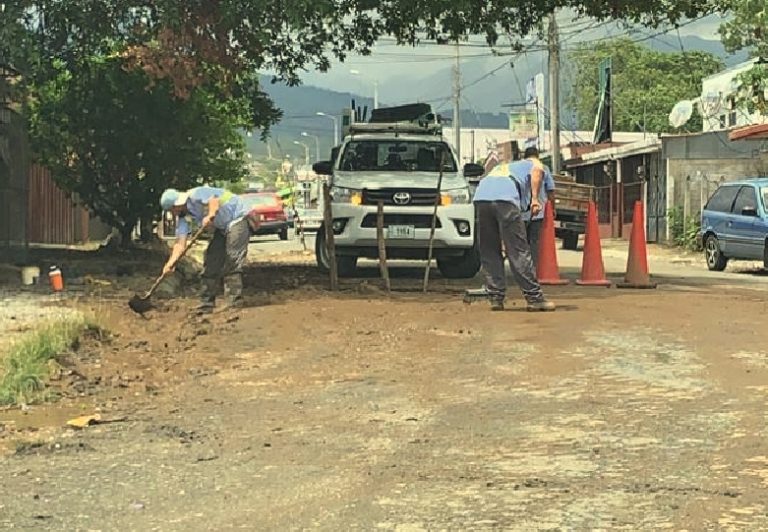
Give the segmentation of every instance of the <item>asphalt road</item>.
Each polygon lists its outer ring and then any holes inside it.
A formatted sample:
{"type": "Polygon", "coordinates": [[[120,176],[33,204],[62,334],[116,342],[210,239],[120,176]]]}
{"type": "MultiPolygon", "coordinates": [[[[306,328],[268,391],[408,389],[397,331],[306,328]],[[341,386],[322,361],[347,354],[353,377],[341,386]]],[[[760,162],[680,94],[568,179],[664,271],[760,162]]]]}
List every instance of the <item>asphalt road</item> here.
{"type": "MultiPolygon", "coordinates": [[[[762,269],[762,264],[754,262],[731,262],[725,272],[712,272],[707,269],[702,253],[689,253],[650,244],[648,248],[649,269],[656,281],[672,286],[691,286],[717,290],[726,290],[732,287],[743,287],[758,290],[768,290],[768,273],[762,269]]],[[[268,236],[254,239],[249,248],[249,259],[258,261],[268,257],[294,254],[300,252],[304,249],[299,239],[293,237],[287,241],[281,241],[275,237],[268,236]]],[[[603,260],[608,278],[614,281],[620,281],[626,270],[628,242],[621,240],[608,240],[603,242],[603,260]]],[[[573,280],[579,278],[583,257],[582,250],[573,251],[558,249],[558,261],[562,275],[573,280]]],[[[402,269],[404,275],[416,278],[423,274],[424,263],[413,261],[392,261],[390,265],[393,269],[402,269]]],[[[363,259],[359,264],[362,278],[377,277],[377,262],[363,259]]],[[[315,238],[313,234],[307,234],[305,242],[310,256],[314,257],[315,238]]]]}

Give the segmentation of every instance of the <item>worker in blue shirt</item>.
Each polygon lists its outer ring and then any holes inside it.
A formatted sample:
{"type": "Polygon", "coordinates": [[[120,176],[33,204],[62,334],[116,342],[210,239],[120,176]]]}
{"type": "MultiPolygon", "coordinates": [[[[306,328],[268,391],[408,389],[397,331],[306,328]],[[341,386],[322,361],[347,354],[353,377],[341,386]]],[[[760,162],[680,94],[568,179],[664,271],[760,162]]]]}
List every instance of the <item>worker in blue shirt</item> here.
{"type": "Polygon", "coordinates": [[[223,278],[228,307],[239,307],[242,302],[242,270],[245,263],[250,235],[250,228],[246,219],[247,209],[239,197],[223,188],[200,186],[183,193],[174,189],[166,189],[159,200],[163,211],[171,212],[176,218],[176,240],[170,257],[163,268],[163,274],[171,273],[178,258],[186,247],[188,235],[190,231],[190,218],[200,226],[213,228],[214,232],[205,253],[203,271],[201,275],[203,283],[201,302],[197,310],[198,314],[206,314],[213,311],[220,284],[223,278]]]}
{"type": "Polygon", "coordinates": [[[536,271],[538,261],[540,237],[544,216],[544,207],[548,201],[552,201],[554,208],[555,190],[555,183],[549,168],[539,160],[539,150],[535,147],[529,147],[525,151],[523,160],[510,165],[510,170],[516,180],[525,183],[527,176],[531,174],[534,166],[541,166],[544,173],[539,198],[542,207],[538,214],[532,215],[530,209],[523,211],[523,219],[526,225],[527,239],[530,247],[534,270],[536,271]]]}
{"type": "Polygon", "coordinates": [[[541,164],[533,165],[530,172],[524,175],[516,171],[517,178],[513,178],[514,167],[519,162],[498,164],[480,181],[473,200],[477,210],[479,248],[483,270],[486,277],[486,287],[493,310],[503,310],[506,291],[506,276],[502,251],[502,242],[507,254],[513,274],[527,302],[527,308],[531,311],[552,311],[556,308],[554,304],[546,300],[535,274],[522,211],[529,210],[534,217],[543,209],[540,194],[544,172],[541,164]]]}

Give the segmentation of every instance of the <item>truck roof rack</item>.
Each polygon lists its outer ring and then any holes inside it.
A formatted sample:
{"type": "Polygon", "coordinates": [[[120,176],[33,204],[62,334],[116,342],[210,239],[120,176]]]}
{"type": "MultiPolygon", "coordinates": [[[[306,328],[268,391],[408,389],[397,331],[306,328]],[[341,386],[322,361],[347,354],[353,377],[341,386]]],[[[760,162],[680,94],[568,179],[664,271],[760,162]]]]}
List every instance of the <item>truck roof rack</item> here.
{"type": "Polygon", "coordinates": [[[426,103],[416,103],[414,104],[407,104],[398,106],[378,108],[371,111],[371,116],[369,122],[374,123],[413,122],[421,120],[423,116],[430,114],[432,110],[430,105],[426,103]]]}
{"type": "Polygon", "coordinates": [[[350,125],[350,134],[380,133],[411,134],[438,136],[442,136],[442,125],[438,123],[427,123],[399,122],[385,123],[381,122],[379,123],[358,123],[350,125]]]}

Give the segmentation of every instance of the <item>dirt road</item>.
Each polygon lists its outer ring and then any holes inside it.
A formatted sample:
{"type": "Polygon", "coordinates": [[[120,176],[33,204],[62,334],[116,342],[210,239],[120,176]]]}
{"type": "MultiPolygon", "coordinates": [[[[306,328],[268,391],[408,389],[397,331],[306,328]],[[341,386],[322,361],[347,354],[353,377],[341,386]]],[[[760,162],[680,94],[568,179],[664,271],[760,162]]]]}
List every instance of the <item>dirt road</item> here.
{"type": "MultiPolygon", "coordinates": [[[[237,318],[223,313],[193,324],[184,320],[191,301],[171,304],[148,320],[131,315],[116,303],[92,302],[115,335],[110,342],[87,341],[71,361],[83,376],[77,393],[52,406],[0,413],[0,444],[8,451],[0,459],[0,525],[10,528],[70,530],[374,530],[588,530],[592,529],[757,530],[768,529],[768,393],[768,333],[760,323],[767,310],[762,283],[717,290],[700,283],[663,284],[657,291],[627,292],[569,287],[548,290],[562,308],[555,314],[528,314],[519,307],[493,314],[482,304],[464,306],[458,297],[465,284],[435,279],[436,294],[401,292],[389,297],[378,291],[375,280],[346,282],[342,293],[333,297],[312,267],[297,258],[291,267],[255,264],[248,274],[248,306],[237,318]],[[97,411],[113,422],[76,431],[61,427],[69,416],[97,411]]],[[[395,278],[398,288],[416,287],[420,275],[405,270],[395,278]]]]}

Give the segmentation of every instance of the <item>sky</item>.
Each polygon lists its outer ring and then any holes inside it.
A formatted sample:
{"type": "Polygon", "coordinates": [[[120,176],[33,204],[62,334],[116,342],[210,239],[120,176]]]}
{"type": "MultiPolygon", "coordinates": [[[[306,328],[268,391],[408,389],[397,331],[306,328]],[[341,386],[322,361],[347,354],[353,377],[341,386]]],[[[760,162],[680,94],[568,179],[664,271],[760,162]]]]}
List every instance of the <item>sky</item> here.
{"type": "MultiPolygon", "coordinates": [[[[404,100],[421,101],[429,99],[434,83],[421,84],[428,92],[424,94],[418,94],[419,80],[426,80],[453,66],[455,50],[454,46],[422,45],[414,48],[398,46],[393,42],[385,40],[376,45],[371,56],[350,56],[344,63],[334,62],[330,71],[326,73],[311,71],[303,76],[303,83],[333,90],[373,96],[374,84],[378,84],[380,100],[386,103],[400,103],[404,100]],[[412,94],[404,93],[404,86],[418,87],[412,94]]],[[[657,29],[637,28],[629,32],[615,23],[598,23],[585,19],[575,21],[566,16],[560,16],[559,21],[563,46],[567,47],[580,42],[627,35],[635,39],[652,38],[663,30],[657,29]]],[[[472,63],[476,70],[491,72],[498,65],[505,64],[505,59],[494,55],[481,38],[477,38],[461,47],[462,69],[473,73],[472,63]]],[[[684,25],[678,30],[681,37],[694,36],[706,39],[719,40],[717,30],[722,20],[720,16],[713,15],[684,25]]],[[[545,68],[544,53],[530,53],[527,57],[517,58],[518,62],[534,61],[541,64],[541,69],[545,68]]],[[[538,49],[541,44],[537,39],[527,39],[528,43],[538,49]]],[[[673,28],[668,34],[677,35],[673,28]]]]}

